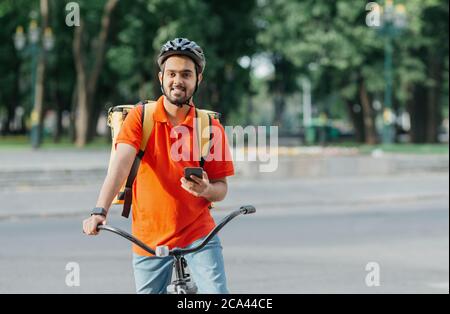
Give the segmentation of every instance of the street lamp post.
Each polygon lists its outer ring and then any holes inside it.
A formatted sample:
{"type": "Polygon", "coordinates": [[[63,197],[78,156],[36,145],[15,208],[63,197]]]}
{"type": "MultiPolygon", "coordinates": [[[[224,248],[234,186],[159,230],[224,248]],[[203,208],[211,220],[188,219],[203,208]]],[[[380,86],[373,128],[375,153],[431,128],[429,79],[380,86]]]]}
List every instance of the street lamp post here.
{"type": "Polygon", "coordinates": [[[404,5],[400,4],[394,5],[393,0],[386,0],[384,7],[381,8],[380,17],[380,25],[375,26],[379,31],[380,35],[384,37],[385,62],[384,64],[385,88],[383,118],[382,143],[393,143],[395,140],[395,127],[394,129],[395,116],[392,109],[393,103],[393,55],[394,51],[393,46],[393,39],[400,35],[402,30],[406,27],[406,10],[404,5]]]}
{"type": "MultiPolygon", "coordinates": [[[[35,98],[36,70],[38,57],[41,52],[39,45],[40,35],[40,30],[35,19],[33,18],[30,23],[28,34],[28,46],[26,45],[27,39],[22,26],[18,26],[13,38],[15,47],[17,51],[24,51],[31,56],[32,67],[31,94],[31,102],[32,106],[30,139],[32,147],[36,149],[41,145],[40,123],[40,115],[35,98]]],[[[44,34],[42,40],[43,47],[45,51],[50,51],[53,47],[54,43],[54,39],[51,28],[47,27],[44,31],[44,34]]]]}

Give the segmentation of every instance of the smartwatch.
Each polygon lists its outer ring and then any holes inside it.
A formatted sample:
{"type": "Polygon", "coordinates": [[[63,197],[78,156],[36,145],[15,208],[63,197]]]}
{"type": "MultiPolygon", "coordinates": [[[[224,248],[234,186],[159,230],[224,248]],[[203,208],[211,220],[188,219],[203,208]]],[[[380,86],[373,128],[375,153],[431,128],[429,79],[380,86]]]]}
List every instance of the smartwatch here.
{"type": "Polygon", "coordinates": [[[93,209],[91,213],[91,217],[93,215],[100,215],[106,217],[107,212],[104,208],[98,207],[97,207],[93,209]]]}

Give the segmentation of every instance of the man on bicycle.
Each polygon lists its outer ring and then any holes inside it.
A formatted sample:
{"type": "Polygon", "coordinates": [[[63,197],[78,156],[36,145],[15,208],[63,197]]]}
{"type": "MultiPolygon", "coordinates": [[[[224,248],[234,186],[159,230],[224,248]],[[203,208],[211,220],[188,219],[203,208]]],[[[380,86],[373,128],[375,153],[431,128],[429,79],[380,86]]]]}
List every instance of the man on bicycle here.
{"type": "MultiPolygon", "coordinates": [[[[210,213],[211,203],[223,200],[227,192],[227,177],[235,174],[223,127],[216,119],[212,119],[212,126],[220,130],[220,135],[213,134],[212,142],[218,140],[221,158],[207,159],[203,166],[203,178],[191,177],[192,181],[184,179],[184,167],[199,167],[198,158],[179,159],[173,158],[173,145],[178,139],[174,135],[179,127],[187,128],[192,144],[194,132],[195,107],[192,98],[202,80],[205,63],[205,59],[202,49],[194,42],[184,38],[177,38],[163,45],[158,58],[158,63],[160,67],[159,78],[163,95],[158,99],[153,117],[154,126],[138,171],[133,187],[132,234],[152,248],[162,245],[181,248],[190,247],[198,243],[216,226],[210,213]]],[[[83,221],[83,231],[89,235],[98,235],[97,226],[106,223],[106,216],[111,204],[129,173],[140,146],[142,134],[141,105],[131,110],[124,122],[116,142],[116,155],[111,165],[100,192],[96,206],[91,217],[83,221]]],[[[191,274],[198,287],[198,293],[228,293],[221,244],[217,236],[199,252],[186,255],[191,274]]],[[[153,256],[135,245],[133,245],[133,266],[137,293],[164,293],[171,280],[172,268],[172,257],[161,258],[153,256]]],[[[193,156],[192,147],[189,156],[193,156]]]]}

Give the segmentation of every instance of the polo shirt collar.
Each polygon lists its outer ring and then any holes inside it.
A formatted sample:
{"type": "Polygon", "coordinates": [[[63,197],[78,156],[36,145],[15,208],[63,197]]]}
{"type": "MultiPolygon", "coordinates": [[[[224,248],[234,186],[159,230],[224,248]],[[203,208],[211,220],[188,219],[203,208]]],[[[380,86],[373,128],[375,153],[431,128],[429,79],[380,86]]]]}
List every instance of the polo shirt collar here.
{"type": "MultiPolygon", "coordinates": [[[[153,117],[154,117],[154,121],[157,121],[163,123],[167,123],[169,122],[166,111],[164,107],[164,96],[162,96],[157,100],[157,104],[153,117]]],[[[195,116],[195,106],[191,107],[190,108],[190,109],[184,120],[181,124],[191,128],[193,128],[193,124],[195,116]]]]}

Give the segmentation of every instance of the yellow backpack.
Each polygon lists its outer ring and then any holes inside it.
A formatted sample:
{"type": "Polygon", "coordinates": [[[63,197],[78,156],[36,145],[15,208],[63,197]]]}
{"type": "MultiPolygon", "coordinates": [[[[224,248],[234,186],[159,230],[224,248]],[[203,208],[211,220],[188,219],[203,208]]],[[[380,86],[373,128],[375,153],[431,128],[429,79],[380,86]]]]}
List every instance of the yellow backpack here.
{"type": "MultiPolygon", "coordinates": [[[[126,117],[131,110],[137,106],[143,106],[141,118],[143,127],[142,138],[139,152],[137,154],[127,179],[122,186],[121,190],[115,198],[112,204],[123,204],[122,216],[128,218],[130,212],[132,200],[132,186],[137,174],[139,168],[140,162],[144,156],[146,147],[154,126],[153,114],[156,108],[156,102],[147,100],[134,105],[120,105],[109,108],[107,124],[111,129],[112,145],[110,160],[108,170],[108,172],[115,154],[115,142],[126,117]]],[[[204,166],[205,159],[209,152],[210,147],[211,131],[209,137],[202,136],[205,128],[211,128],[211,118],[220,119],[220,114],[212,111],[200,109],[196,109],[196,114],[197,122],[194,127],[196,136],[201,153],[200,166],[204,166]]]]}

